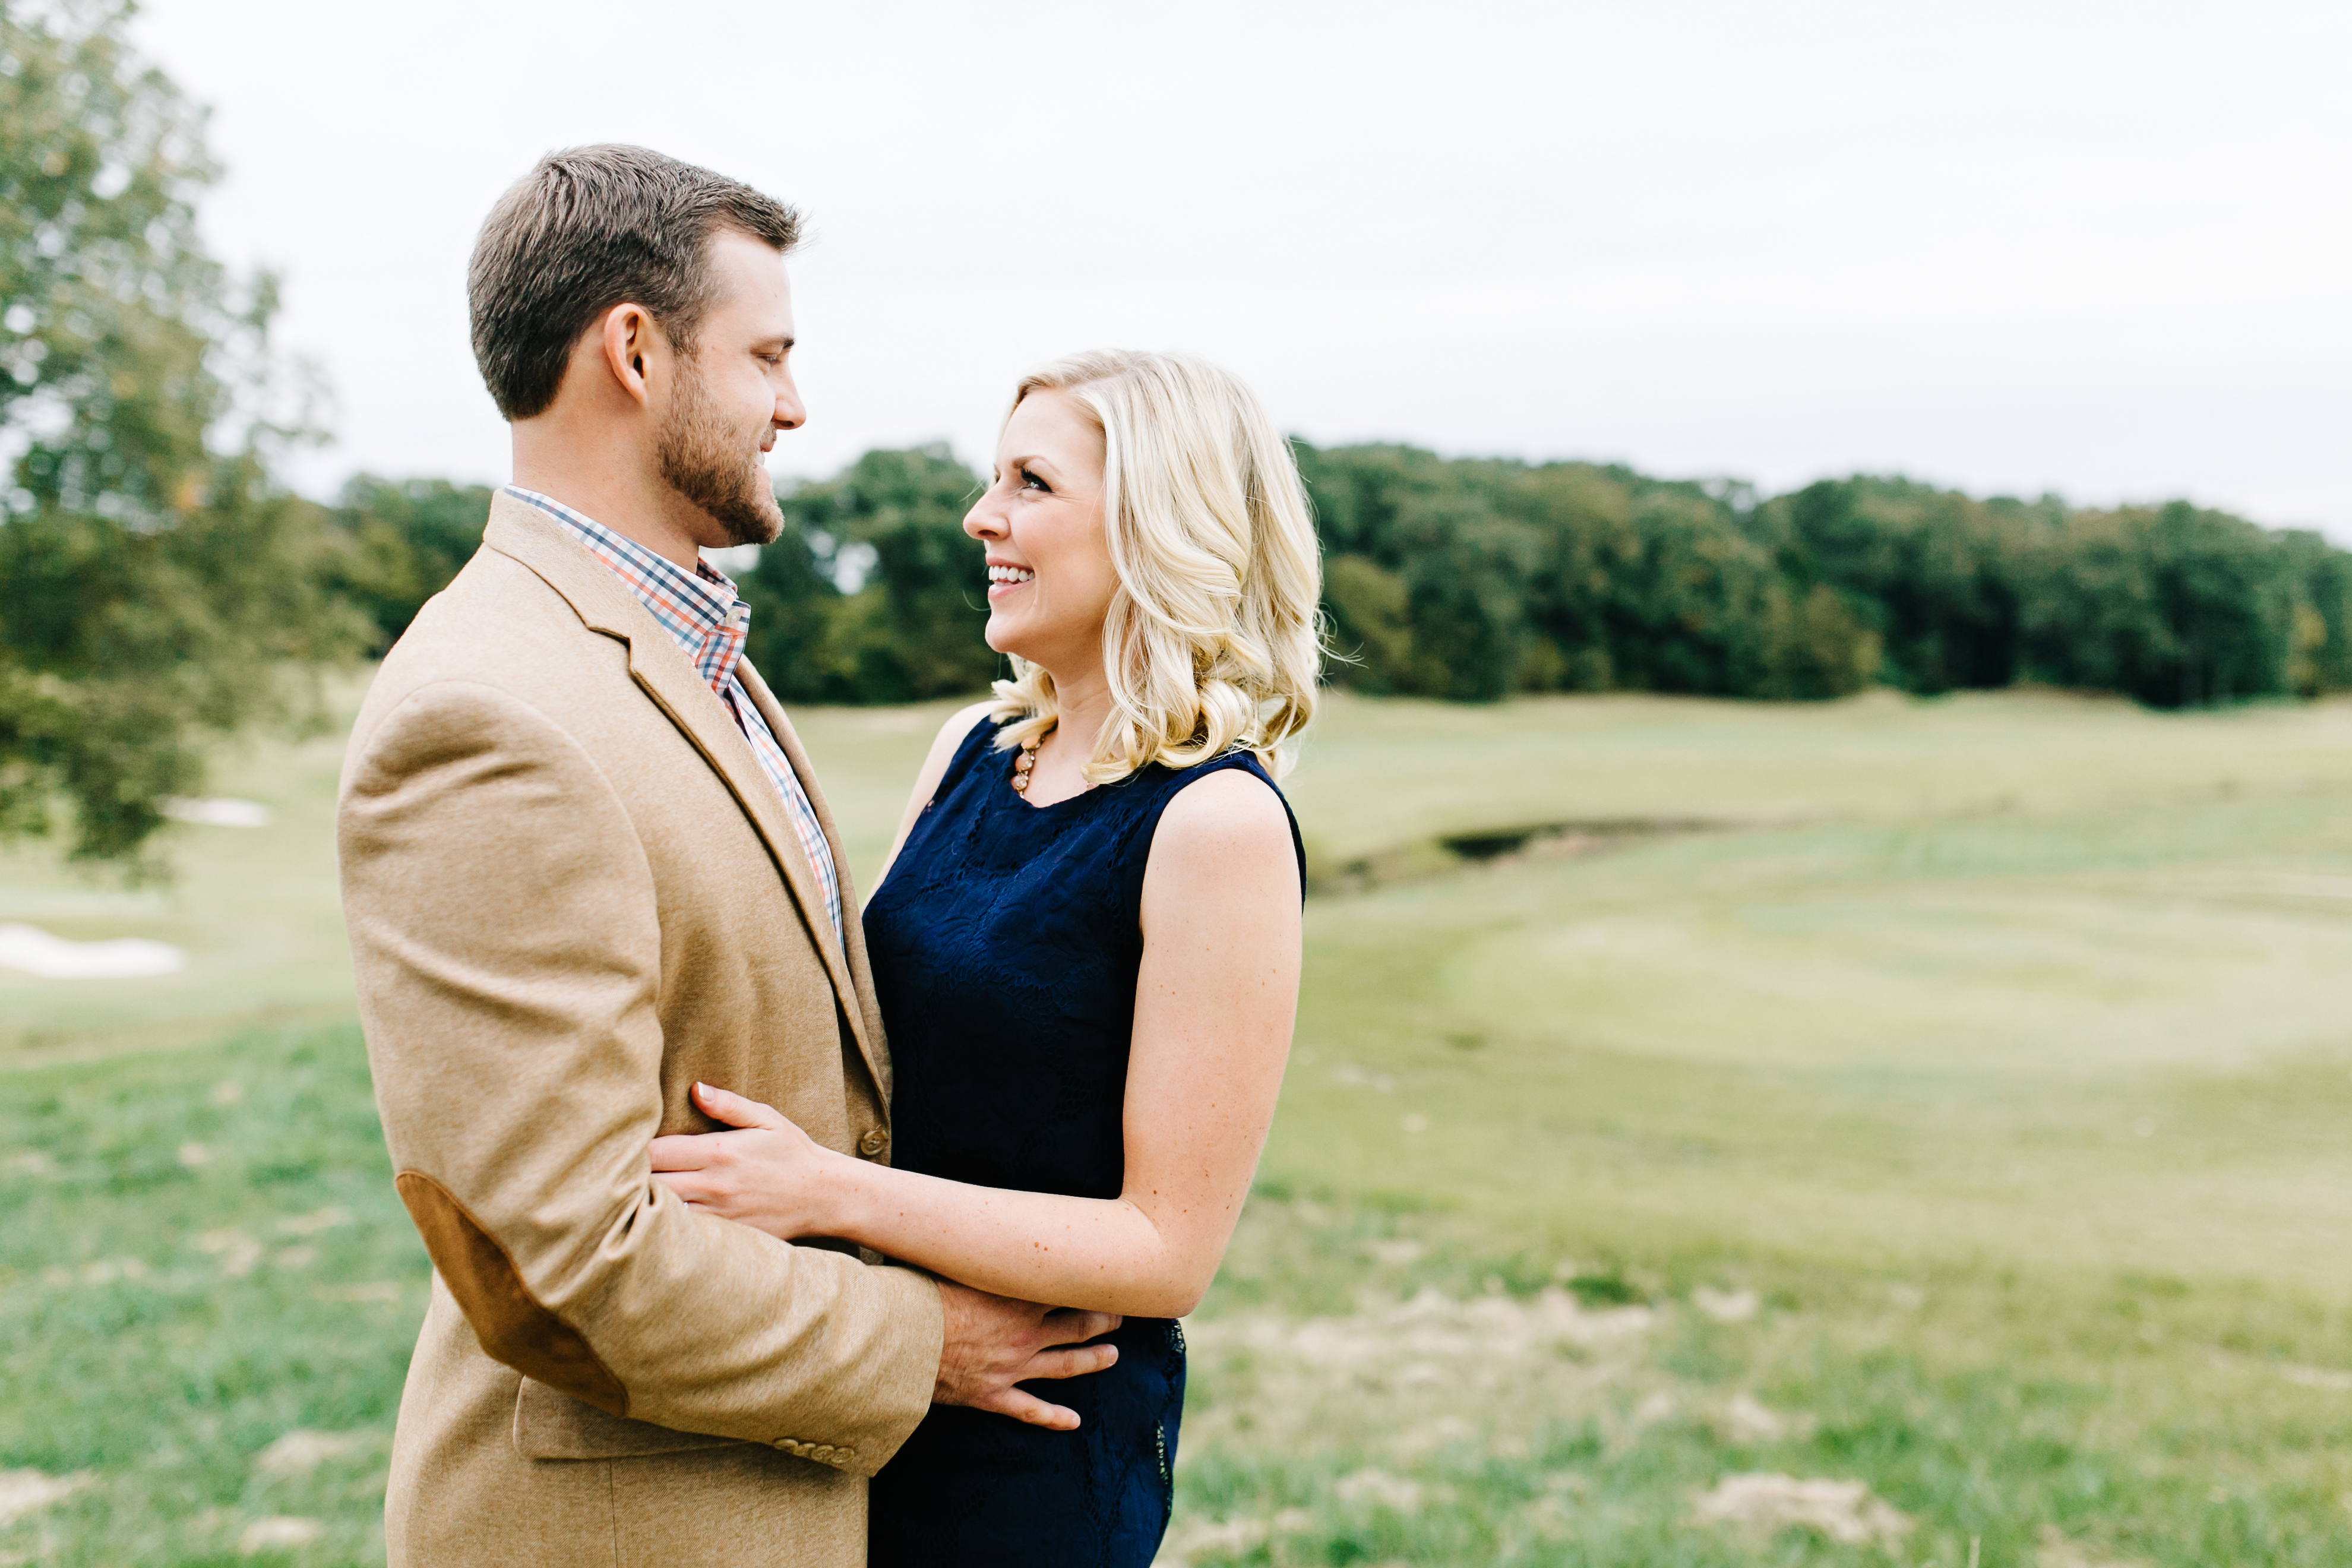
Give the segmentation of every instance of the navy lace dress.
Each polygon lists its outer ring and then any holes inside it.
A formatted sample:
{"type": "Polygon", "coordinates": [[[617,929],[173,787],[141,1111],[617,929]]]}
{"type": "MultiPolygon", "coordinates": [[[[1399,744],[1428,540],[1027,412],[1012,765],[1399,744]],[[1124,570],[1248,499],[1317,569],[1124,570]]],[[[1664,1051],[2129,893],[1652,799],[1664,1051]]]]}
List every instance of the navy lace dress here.
{"type": "MultiPolygon", "coordinates": [[[[992,1186],[1110,1200],[1123,1189],[1122,1106],[1141,946],[1139,905],[1150,847],[1161,811],[1181,788],[1211,772],[1238,767],[1273,783],[1245,753],[1177,771],[1157,766],[1048,806],[1032,806],[1011,788],[1013,753],[990,749],[997,727],[984,717],[963,741],[863,920],[895,1067],[892,1163],[900,1168],[992,1186]]],[[[1128,1319],[1111,1337],[1120,1354],[1113,1368],[1081,1378],[1030,1384],[1031,1392],[1080,1414],[1080,1430],[1058,1433],[963,1407],[936,1406],[871,1486],[869,1563],[878,1568],[1053,1564],[1059,1568],[1147,1568],[1167,1526],[1186,1370],[1183,1340],[1175,1321],[1128,1319]]]]}

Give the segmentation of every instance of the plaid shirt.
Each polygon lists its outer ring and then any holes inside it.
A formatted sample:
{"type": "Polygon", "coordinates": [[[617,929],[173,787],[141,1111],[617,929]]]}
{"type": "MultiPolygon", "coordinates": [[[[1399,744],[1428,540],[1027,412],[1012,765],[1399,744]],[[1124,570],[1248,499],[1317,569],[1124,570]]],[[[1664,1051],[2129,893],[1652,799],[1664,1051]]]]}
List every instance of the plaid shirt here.
{"type": "Polygon", "coordinates": [[[785,806],[785,813],[822,888],[837,941],[844,935],[839,874],[807,794],[776,739],[735,674],[748,635],[750,606],[739,599],[732,581],[698,558],[693,574],[547,496],[509,485],[505,493],[548,512],[586,550],[613,571],[684,652],[730,710],[785,806]]]}

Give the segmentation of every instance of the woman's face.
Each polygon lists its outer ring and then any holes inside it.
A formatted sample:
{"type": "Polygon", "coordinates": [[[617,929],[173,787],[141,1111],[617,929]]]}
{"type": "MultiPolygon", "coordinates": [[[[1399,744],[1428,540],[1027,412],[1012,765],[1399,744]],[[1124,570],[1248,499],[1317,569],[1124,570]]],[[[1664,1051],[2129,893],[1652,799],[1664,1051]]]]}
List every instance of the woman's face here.
{"type": "Polygon", "coordinates": [[[1063,685],[1099,660],[1102,627],[1118,585],[1105,538],[1101,510],[1105,453],[1103,436],[1083,409],[1062,392],[1042,389],[1024,397],[1005,426],[996,457],[993,482],[964,519],[965,531],[986,546],[990,616],[984,635],[989,647],[1043,665],[1063,685]]]}

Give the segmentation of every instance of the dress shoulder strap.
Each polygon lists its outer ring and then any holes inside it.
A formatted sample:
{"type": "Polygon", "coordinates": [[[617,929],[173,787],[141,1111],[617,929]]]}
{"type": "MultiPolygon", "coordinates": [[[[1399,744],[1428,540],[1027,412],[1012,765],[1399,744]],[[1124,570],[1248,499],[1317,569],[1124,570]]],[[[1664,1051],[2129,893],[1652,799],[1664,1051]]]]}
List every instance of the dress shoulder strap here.
{"type": "Polygon", "coordinates": [[[983,713],[963,738],[934,789],[930,801],[935,804],[949,795],[980,761],[990,754],[991,746],[999,726],[989,714],[983,713]]]}
{"type": "Polygon", "coordinates": [[[1157,789],[1152,792],[1139,816],[1138,840],[1147,856],[1150,840],[1169,802],[1184,787],[1216,772],[1244,771],[1262,781],[1281,805],[1288,823],[1303,898],[1307,879],[1307,862],[1300,828],[1285,794],[1252,752],[1236,750],[1186,769],[1167,773],[1157,789]]]}

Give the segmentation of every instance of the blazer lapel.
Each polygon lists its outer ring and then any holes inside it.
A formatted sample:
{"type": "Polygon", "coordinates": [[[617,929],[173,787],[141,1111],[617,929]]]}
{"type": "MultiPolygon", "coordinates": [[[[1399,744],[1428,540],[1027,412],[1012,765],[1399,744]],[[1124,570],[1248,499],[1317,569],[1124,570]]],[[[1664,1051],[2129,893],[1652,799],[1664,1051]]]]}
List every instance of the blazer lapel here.
{"type": "MultiPolygon", "coordinates": [[[[502,493],[494,496],[484,543],[522,563],[565,597],[588,627],[625,642],[633,678],[718,773],[753,825],[792,893],[868,1066],[887,1098],[887,1079],[874,1067],[876,1054],[842,942],[836,940],[824,894],[776,791],[723,701],[702,679],[676,643],[619,580],[539,510],[502,493]]],[[[810,777],[795,740],[787,752],[807,790],[810,777]]],[[[855,915],[844,877],[844,928],[855,915]]]]}
{"type": "Polygon", "coordinates": [[[807,795],[834,862],[841,890],[845,954],[856,1002],[845,1005],[861,1051],[882,1092],[886,1111],[891,1089],[890,1068],[863,936],[858,906],[848,861],[828,805],[788,717],[754,667],[746,659],[738,662],[738,679],[773,733],[807,795]]]}

